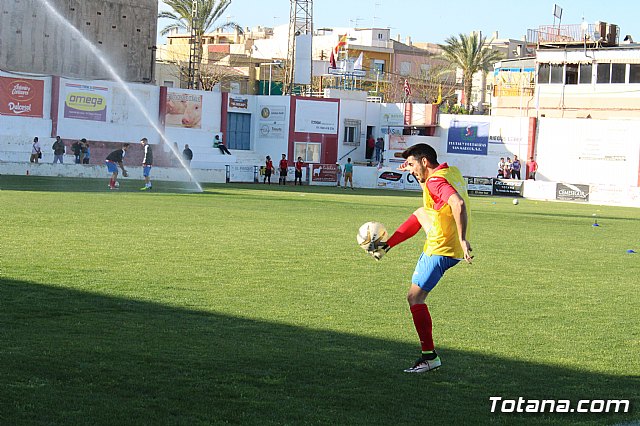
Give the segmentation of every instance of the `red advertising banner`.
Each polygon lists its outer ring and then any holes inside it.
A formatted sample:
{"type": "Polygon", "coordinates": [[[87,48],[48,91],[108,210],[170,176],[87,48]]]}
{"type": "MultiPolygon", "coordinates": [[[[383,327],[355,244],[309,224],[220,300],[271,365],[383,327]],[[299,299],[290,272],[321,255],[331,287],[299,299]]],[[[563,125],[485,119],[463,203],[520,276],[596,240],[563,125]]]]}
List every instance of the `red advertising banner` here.
{"type": "Polygon", "coordinates": [[[312,164],[312,171],[311,182],[324,182],[337,183],[337,164],[312,164]]]}
{"type": "Polygon", "coordinates": [[[34,117],[43,118],[43,113],[44,81],[24,78],[0,77],[0,115],[4,115],[34,117]]]}

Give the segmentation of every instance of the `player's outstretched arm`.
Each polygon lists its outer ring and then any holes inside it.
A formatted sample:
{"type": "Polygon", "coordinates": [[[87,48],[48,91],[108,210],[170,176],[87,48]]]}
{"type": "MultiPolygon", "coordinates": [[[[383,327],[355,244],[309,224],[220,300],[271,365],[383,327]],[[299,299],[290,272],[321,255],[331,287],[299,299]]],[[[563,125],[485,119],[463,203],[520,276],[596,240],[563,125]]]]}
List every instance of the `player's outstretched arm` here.
{"type": "Polygon", "coordinates": [[[380,260],[391,248],[412,237],[417,234],[422,227],[421,220],[418,216],[422,216],[422,221],[430,226],[430,221],[423,209],[418,209],[402,224],[400,226],[388,240],[379,244],[379,245],[370,247],[368,253],[373,256],[376,260],[380,260]]]}

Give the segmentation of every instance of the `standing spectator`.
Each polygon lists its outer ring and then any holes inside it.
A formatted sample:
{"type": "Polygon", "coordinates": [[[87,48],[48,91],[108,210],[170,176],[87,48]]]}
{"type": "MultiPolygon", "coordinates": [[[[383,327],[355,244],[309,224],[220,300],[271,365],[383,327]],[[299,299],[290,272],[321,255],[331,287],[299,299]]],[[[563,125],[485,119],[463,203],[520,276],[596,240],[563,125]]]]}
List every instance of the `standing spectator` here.
{"type": "Polygon", "coordinates": [[[300,186],[302,186],[302,169],[304,165],[303,160],[302,162],[302,157],[298,157],[298,158],[295,164],[295,168],[294,187],[296,184],[296,182],[299,182],[300,186]]]}
{"type": "Polygon", "coordinates": [[[75,159],[74,157],[75,164],[80,164],[81,161],[80,158],[82,147],[82,142],[78,141],[75,141],[72,145],[72,151],[74,155],[75,159]]]}
{"type": "Polygon", "coordinates": [[[373,153],[375,146],[375,141],[372,135],[371,134],[367,136],[366,147],[366,159],[367,159],[371,161],[373,154],[373,153]]]}
{"type": "Polygon", "coordinates": [[[353,174],[353,165],[351,162],[351,158],[348,158],[346,163],[344,167],[344,186],[343,190],[347,188],[347,182],[349,182],[352,190],[354,189],[353,184],[352,178],[353,174]]]}
{"type": "Polygon", "coordinates": [[[90,162],[90,149],[89,144],[87,140],[83,138],[83,143],[82,152],[83,156],[82,160],[82,164],[89,164],[90,162]]]}
{"type": "Polygon", "coordinates": [[[87,140],[84,138],[83,137],[80,141],[80,164],[86,164],[84,160],[85,154],[86,154],[87,140]]]}
{"type": "Polygon", "coordinates": [[[189,167],[190,167],[191,160],[193,159],[193,153],[188,144],[185,144],[183,152],[183,157],[188,168],[189,167]]]}
{"type": "Polygon", "coordinates": [[[338,161],[336,164],[337,170],[336,175],[337,173],[337,187],[340,187],[341,183],[342,174],[342,170],[341,166],[338,161]]]}
{"type": "Polygon", "coordinates": [[[217,147],[220,151],[222,155],[229,154],[227,155],[232,155],[230,151],[228,150],[226,146],[220,139],[219,135],[215,135],[214,140],[214,147],[217,147]]]}
{"type": "Polygon", "coordinates": [[[507,157],[507,158],[504,164],[504,172],[503,174],[505,179],[510,179],[511,177],[511,169],[512,165],[510,157],[507,157]]]}
{"type": "Polygon", "coordinates": [[[536,173],[538,169],[538,165],[536,161],[535,161],[533,157],[529,157],[529,161],[527,162],[528,178],[529,179],[536,180],[536,173]]]}
{"type": "Polygon", "coordinates": [[[123,165],[123,160],[129,147],[129,143],[125,143],[121,149],[113,151],[106,157],[106,164],[108,172],[112,173],[109,185],[109,190],[114,190],[118,188],[116,186],[118,174],[118,166],[121,168],[123,176],[127,178],[128,174],[123,165]]]}
{"type": "Polygon", "coordinates": [[[143,171],[143,175],[145,182],[145,186],[139,189],[144,191],[153,189],[150,178],[150,174],[153,162],[153,156],[152,149],[148,142],[147,138],[141,138],[140,142],[143,148],[144,154],[142,163],[143,171]]]}
{"type": "Polygon", "coordinates": [[[263,183],[268,183],[270,186],[270,180],[272,173],[274,169],[273,163],[270,156],[266,156],[265,167],[265,173],[263,183]]]}
{"type": "Polygon", "coordinates": [[[520,172],[521,168],[521,164],[519,160],[517,155],[514,155],[514,158],[511,169],[512,171],[512,178],[520,180],[521,178],[520,172]]]}
{"type": "Polygon", "coordinates": [[[40,158],[42,158],[42,154],[41,147],[39,143],[38,137],[34,137],[33,143],[32,146],[32,150],[30,158],[30,162],[33,163],[38,163],[40,158]]]}
{"type": "Polygon", "coordinates": [[[61,140],[60,136],[56,136],[56,139],[52,146],[54,157],[53,164],[58,163],[63,164],[64,162],[65,146],[63,142],[61,140]]]}
{"type": "Polygon", "coordinates": [[[381,160],[382,153],[384,150],[384,140],[382,137],[378,137],[376,142],[375,145],[375,159],[378,164],[381,160]]]}
{"type": "Polygon", "coordinates": [[[501,157],[499,162],[498,163],[497,178],[503,178],[504,176],[504,163],[505,165],[504,157],[501,157]]]}
{"type": "Polygon", "coordinates": [[[281,184],[286,186],[286,180],[288,169],[288,163],[286,159],[286,155],[282,153],[282,158],[279,163],[279,174],[280,172],[279,181],[279,185],[281,184]]]}

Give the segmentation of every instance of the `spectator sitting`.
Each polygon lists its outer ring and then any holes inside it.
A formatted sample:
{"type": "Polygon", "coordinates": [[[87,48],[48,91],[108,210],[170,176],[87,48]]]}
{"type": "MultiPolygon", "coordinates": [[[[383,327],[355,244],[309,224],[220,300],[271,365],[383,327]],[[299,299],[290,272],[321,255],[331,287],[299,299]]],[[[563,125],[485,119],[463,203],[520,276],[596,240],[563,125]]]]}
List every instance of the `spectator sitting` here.
{"type": "Polygon", "coordinates": [[[227,155],[232,155],[230,151],[228,150],[226,146],[220,139],[219,135],[215,135],[214,140],[214,147],[217,147],[220,151],[222,155],[229,154],[227,155]]]}

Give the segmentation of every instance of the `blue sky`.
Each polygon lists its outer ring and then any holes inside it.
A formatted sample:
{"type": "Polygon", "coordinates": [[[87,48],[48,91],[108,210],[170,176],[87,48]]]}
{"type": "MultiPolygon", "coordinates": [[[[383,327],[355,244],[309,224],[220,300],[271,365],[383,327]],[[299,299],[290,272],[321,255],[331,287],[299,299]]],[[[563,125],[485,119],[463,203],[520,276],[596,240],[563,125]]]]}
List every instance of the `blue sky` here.
{"type": "MultiPolygon", "coordinates": [[[[553,25],[553,1],[529,2],[495,0],[484,2],[474,0],[442,1],[436,2],[412,0],[315,0],[314,5],[314,27],[372,27],[390,27],[392,36],[399,34],[404,42],[406,36],[411,36],[413,41],[441,43],[449,36],[479,30],[489,36],[497,30],[500,38],[510,38],[519,39],[526,34],[527,29],[534,29],[541,25],[553,25]]],[[[631,34],[636,42],[640,41],[640,3],[636,1],[603,0],[563,1],[556,3],[563,8],[562,24],[580,24],[583,18],[592,25],[597,20],[616,24],[620,27],[622,40],[625,34],[631,34]]],[[[288,23],[290,0],[233,0],[225,14],[243,27],[270,26],[288,23]]],[[[168,23],[160,21],[159,29],[168,23]]]]}

